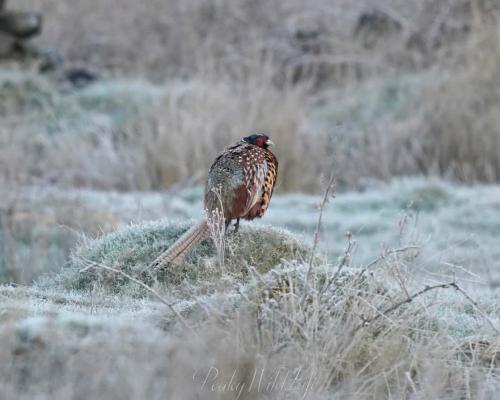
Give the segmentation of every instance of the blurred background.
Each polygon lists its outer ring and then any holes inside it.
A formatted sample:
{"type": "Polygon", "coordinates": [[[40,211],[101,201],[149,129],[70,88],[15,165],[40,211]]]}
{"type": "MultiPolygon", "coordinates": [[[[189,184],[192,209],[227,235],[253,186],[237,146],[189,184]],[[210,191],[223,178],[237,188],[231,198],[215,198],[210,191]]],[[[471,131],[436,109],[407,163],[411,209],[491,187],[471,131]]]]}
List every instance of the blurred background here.
{"type": "Polygon", "coordinates": [[[304,233],[315,228],[317,195],[322,189],[321,175],[335,174],[340,207],[333,210],[324,227],[331,233],[333,251],[341,251],[346,230],[367,238],[367,255],[393,232],[402,208],[417,213],[431,252],[455,249],[455,261],[464,264],[494,259],[500,219],[500,127],[500,4],[494,0],[237,0],[123,0],[119,2],[91,0],[0,0],[0,281],[28,283],[43,273],[61,267],[82,235],[96,236],[134,221],[162,218],[195,218],[201,215],[201,192],[208,166],[222,149],[243,136],[258,131],[267,132],[275,142],[280,171],[276,197],[264,221],[304,233]]]}

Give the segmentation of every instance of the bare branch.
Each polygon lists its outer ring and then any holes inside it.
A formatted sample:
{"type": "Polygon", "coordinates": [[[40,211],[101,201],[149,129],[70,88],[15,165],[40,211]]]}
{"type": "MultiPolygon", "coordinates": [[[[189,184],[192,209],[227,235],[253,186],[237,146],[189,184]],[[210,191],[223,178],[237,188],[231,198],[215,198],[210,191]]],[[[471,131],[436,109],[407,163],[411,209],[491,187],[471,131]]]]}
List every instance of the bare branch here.
{"type": "Polygon", "coordinates": [[[354,332],[382,317],[386,317],[393,312],[402,306],[411,302],[418,297],[432,290],[452,288],[457,291],[472,304],[490,326],[495,333],[500,337],[500,331],[475,300],[454,281],[448,283],[438,284],[431,286],[427,286],[414,294],[382,311],[373,317],[368,319],[365,319],[360,315],[364,322],[354,329],[354,332]]]}
{"type": "Polygon", "coordinates": [[[354,329],[354,333],[355,332],[367,325],[377,320],[382,317],[386,317],[393,312],[405,304],[412,302],[413,300],[427,292],[438,289],[444,289],[454,287],[455,282],[451,282],[449,283],[439,284],[431,286],[426,286],[426,287],[403,300],[391,306],[385,310],[380,312],[373,317],[368,319],[362,318],[363,320],[362,324],[361,324],[354,329]]]}
{"type": "Polygon", "coordinates": [[[386,258],[387,256],[399,253],[405,252],[412,249],[419,250],[421,247],[418,245],[409,245],[399,248],[393,249],[386,251],[382,254],[370,262],[364,267],[360,273],[360,275],[364,274],[364,272],[370,268],[386,258]]]}

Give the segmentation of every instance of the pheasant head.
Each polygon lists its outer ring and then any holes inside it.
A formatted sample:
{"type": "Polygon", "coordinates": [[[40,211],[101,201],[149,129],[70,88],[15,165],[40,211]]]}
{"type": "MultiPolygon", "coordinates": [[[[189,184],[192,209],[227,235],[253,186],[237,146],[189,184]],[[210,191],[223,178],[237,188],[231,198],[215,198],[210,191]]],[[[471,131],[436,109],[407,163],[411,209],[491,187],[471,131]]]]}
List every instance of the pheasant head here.
{"type": "Polygon", "coordinates": [[[243,141],[250,144],[255,145],[264,149],[266,149],[269,147],[273,146],[274,144],[269,138],[267,135],[261,133],[257,133],[249,136],[243,137],[242,140],[243,141]]]}

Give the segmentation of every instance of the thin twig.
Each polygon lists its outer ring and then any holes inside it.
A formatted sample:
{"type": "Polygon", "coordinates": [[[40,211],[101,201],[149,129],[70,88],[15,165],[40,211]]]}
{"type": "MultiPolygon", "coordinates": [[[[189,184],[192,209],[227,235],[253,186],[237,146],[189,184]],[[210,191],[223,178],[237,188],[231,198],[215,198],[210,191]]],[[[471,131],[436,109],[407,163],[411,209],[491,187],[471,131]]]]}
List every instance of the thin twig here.
{"type": "Polygon", "coordinates": [[[468,300],[488,323],[495,332],[496,334],[500,336],[500,331],[498,330],[493,322],[486,314],[475,300],[463,289],[455,283],[452,286],[468,300]]]}
{"type": "Polygon", "coordinates": [[[418,245],[409,245],[403,247],[389,250],[385,252],[370,262],[361,270],[359,274],[360,276],[362,275],[370,268],[386,258],[387,256],[403,252],[405,252],[412,249],[419,250],[421,247],[418,245]]]}
{"type": "Polygon", "coordinates": [[[306,278],[306,289],[309,285],[314,274],[314,260],[317,248],[319,242],[319,238],[322,224],[323,211],[330,197],[333,193],[335,186],[335,179],[333,175],[332,175],[329,180],[321,203],[319,208],[319,212],[317,224],[314,236],[313,246],[311,250],[311,253],[309,261],[309,266],[306,278]]]}
{"type": "Polygon", "coordinates": [[[339,276],[342,270],[349,262],[351,255],[352,250],[355,246],[356,242],[352,240],[352,235],[349,231],[346,236],[347,236],[347,245],[345,249],[341,259],[337,267],[335,272],[326,285],[322,288],[321,293],[323,293],[327,291],[331,285],[331,284],[335,282],[339,276]]]}
{"type": "Polygon", "coordinates": [[[393,312],[399,308],[403,305],[412,302],[416,298],[431,290],[442,289],[453,287],[455,287],[455,282],[451,282],[449,283],[439,284],[431,286],[426,286],[426,287],[403,300],[391,306],[385,310],[380,312],[372,318],[367,319],[363,319],[362,324],[355,328],[355,332],[367,325],[382,317],[387,317],[387,315],[393,312]]]}
{"type": "Polygon", "coordinates": [[[399,302],[380,312],[372,318],[366,319],[363,318],[363,322],[353,330],[354,332],[382,317],[386,317],[403,305],[412,302],[416,298],[431,290],[452,288],[459,292],[466,299],[472,304],[490,326],[495,333],[500,337],[500,332],[492,321],[473,298],[454,281],[442,284],[437,284],[432,286],[428,286],[399,302]]]}
{"type": "Polygon", "coordinates": [[[185,320],[180,314],[172,305],[174,304],[169,302],[165,299],[155,290],[143,282],[118,269],[113,268],[97,262],[88,259],[84,257],[80,256],[80,259],[85,263],[89,265],[79,271],[84,272],[91,268],[99,268],[117,273],[121,275],[144,288],[148,291],[155,297],[169,308],[179,320],[184,327],[188,329],[192,332],[197,336],[196,332],[189,326],[185,320]]]}

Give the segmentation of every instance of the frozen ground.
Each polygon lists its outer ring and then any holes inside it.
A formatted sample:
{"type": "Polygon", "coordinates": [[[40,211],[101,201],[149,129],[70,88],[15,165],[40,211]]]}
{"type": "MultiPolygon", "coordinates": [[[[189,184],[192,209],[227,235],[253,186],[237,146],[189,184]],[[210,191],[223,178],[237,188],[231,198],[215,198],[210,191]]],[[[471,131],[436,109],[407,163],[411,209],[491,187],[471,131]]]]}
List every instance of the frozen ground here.
{"type": "MultiPolygon", "coordinates": [[[[201,189],[186,189],[164,193],[132,193],[30,189],[19,191],[11,216],[10,231],[3,229],[2,246],[24,273],[16,275],[9,267],[3,270],[4,283],[0,288],[1,393],[5,399],[53,398],[154,398],[234,398],[232,391],[207,391],[199,377],[192,380],[196,371],[210,372],[214,365],[228,373],[236,370],[240,379],[263,366],[316,369],[322,386],[308,391],[306,398],[325,398],[335,393],[342,398],[381,398],[392,392],[399,399],[411,390],[426,398],[458,398],[472,392],[472,398],[493,399],[498,389],[500,306],[497,281],[500,274],[498,236],[500,225],[500,187],[491,186],[462,187],[436,180],[402,179],[387,185],[375,185],[360,193],[338,193],[325,210],[320,248],[315,259],[315,289],[305,289],[310,247],[318,214],[319,196],[277,195],[263,221],[244,224],[239,236],[229,236],[223,265],[217,257],[214,246],[208,242],[191,254],[182,268],[159,273],[144,268],[190,224],[201,216],[201,189]],[[120,274],[102,269],[100,265],[116,268],[150,285],[170,306],[120,274]],[[401,303],[428,285],[456,281],[466,294],[452,288],[433,289],[408,303],[401,303]],[[347,243],[346,232],[352,232],[353,249],[340,275],[336,273],[347,243]],[[22,277],[28,285],[8,284],[22,277]],[[68,253],[80,242],[70,261],[68,253]],[[377,322],[360,324],[375,317],[377,322]]],[[[265,393],[272,398],[300,398],[304,390],[293,388],[265,393]]],[[[264,394],[254,389],[247,398],[261,398],[264,394]]],[[[213,380],[223,386],[223,376],[213,380]]]]}
{"type": "MultiPolygon", "coordinates": [[[[350,232],[356,244],[353,254],[353,263],[366,264],[386,247],[397,247],[400,241],[421,246],[421,261],[412,267],[430,277],[436,273],[457,273],[463,275],[465,269],[469,271],[469,278],[482,284],[495,283],[500,277],[500,247],[498,240],[500,229],[500,188],[496,186],[461,186],[436,180],[414,178],[397,180],[390,184],[378,184],[362,192],[338,193],[325,210],[322,235],[322,249],[334,258],[341,255],[346,243],[346,233],[350,232]]],[[[201,188],[157,193],[104,192],[85,190],[48,190],[31,188],[20,192],[15,202],[13,236],[18,240],[20,261],[36,258],[37,275],[45,270],[55,270],[64,262],[70,249],[78,240],[77,232],[82,232],[92,237],[128,224],[161,219],[177,221],[196,220],[201,218],[201,188]],[[53,250],[47,254],[30,254],[37,250],[33,246],[30,252],[26,245],[41,243],[45,240],[53,250]]],[[[268,213],[262,220],[243,224],[248,225],[268,225],[285,228],[301,236],[305,242],[311,242],[316,225],[320,197],[301,194],[275,195],[268,213]]]]}

